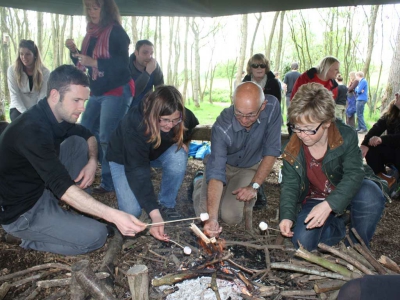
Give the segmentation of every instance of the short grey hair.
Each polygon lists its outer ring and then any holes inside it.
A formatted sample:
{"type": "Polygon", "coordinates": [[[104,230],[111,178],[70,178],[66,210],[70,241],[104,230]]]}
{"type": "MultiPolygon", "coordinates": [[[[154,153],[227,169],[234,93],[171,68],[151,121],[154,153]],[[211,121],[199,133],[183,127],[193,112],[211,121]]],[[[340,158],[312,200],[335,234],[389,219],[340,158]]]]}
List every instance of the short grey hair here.
{"type": "Polygon", "coordinates": [[[265,97],[264,93],[262,89],[258,84],[251,81],[247,81],[239,84],[234,91],[233,96],[233,104],[235,104],[236,100],[236,94],[239,87],[245,84],[253,84],[257,87],[259,91],[260,101],[260,105],[265,101],[265,97]]]}

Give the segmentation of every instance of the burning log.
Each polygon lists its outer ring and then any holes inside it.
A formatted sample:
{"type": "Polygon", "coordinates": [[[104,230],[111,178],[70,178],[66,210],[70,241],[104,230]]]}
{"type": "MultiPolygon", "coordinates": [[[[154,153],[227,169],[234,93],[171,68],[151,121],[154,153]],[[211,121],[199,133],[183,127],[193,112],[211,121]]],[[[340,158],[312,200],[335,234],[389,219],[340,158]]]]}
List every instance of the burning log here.
{"type": "Polygon", "coordinates": [[[148,268],[144,265],[136,265],[128,270],[127,274],[129,285],[130,291],[133,299],[149,300],[148,284],[149,282],[148,273],[148,268]]]}
{"type": "Polygon", "coordinates": [[[392,260],[389,257],[382,255],[378,261],[379,262],[383,265],[390,270],[391,270],[397,273],[400,273],[400,267],[392,260]]]}
{"type": "MultiPolygon", "coordinates": [[[[90,265],[88,260],[82,260],[72,265],[72,274],[74,279],[81,287],[84,292],[89,294],[96,299],[103,300],[115,300],[114,296],[106,289],[103,288],[100,283],[93,271],[91,270],[90,265]]],[[[76,286],[75,284],[71,284],[71,286],[76,286]]],[[[81,298],[81,292],[79,296],[81,298]]]]}
{"type": "Polygon", "coordinates": [[[354,259],[348,255],[343,253],[338,250],[334,249],[334,248],[319,242],[318,247],[343,259],[349,263],[354,266],[365,274],[372,275],[374,275],[374,273],[358,261],[354,259]]]}
{"type": "Polygon", "coordinates": [[[346,282],[347,281],[339,280],[331,280],[327,281],[314,283],[314,291],[319,294],[334,290],[337,290],[341,288],[346,282]]]}
{"type": "Polygon", "coordinates": [[[193,223],[191,223],[190,228],[194,233],[194,234],[202,240],[205,244],[216,243],[216,241],[215,237],[209,238],[193,223]]]}
{"type": "Polygon", "coordinates": [[[314,255],[306,250],[301,246],[300,247],[295,253],[295,255],[302,258],[306,260],[314,263],[334,272],[338,273],[348,278],[357,278],[362,277],[358,274],[350,271],[348,269],[331,262],[321,257],[318,257],[314,255]]]}

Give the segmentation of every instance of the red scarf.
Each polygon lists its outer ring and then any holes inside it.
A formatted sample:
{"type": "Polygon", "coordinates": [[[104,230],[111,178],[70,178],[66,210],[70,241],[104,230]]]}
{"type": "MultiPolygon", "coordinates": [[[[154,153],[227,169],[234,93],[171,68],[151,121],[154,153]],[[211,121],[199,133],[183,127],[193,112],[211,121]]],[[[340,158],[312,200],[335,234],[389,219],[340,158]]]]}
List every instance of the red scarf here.
{"type": "MultiPolygon", "coordinates": [[[[96,24],[90,22],[87,26],[87,33],[82,43],[82,54],[87,55],[88,45],[89,47],[89,42],[92,37],[97,38],[97,40],[92,54],[92,58],[96,60],[99,58],[106,59],[110,58],[109,47],[109,38],[114,25],[113,23],[103,28],[96,24]]],[[[101,77],[105,75],[99,72],[98,68],[92,67],[92,80],[96,80],[99,76],[101,77]]],[[[77,67],[83,71],[86,72],[86,67],[79,62],[78,63],[77,67]]]]}

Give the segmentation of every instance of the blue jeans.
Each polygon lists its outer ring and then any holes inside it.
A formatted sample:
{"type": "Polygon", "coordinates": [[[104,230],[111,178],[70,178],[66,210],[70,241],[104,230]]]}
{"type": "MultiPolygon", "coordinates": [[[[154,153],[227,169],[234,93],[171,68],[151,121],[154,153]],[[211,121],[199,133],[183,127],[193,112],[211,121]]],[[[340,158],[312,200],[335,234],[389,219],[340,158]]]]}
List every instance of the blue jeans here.
{"type": "Polygon", "coordinates": [[[119,123],[128,110],[132,99],[131,91],[128,83],[123,87],[123,96],[112,96],[108,95],[104,96],[90,96],[89,100],[82,118],[81,124],[88,129],[95,135],[97,140],[100,145],[98,148],[99,150],[99,161],[101,162],[102,170],[101,182],[100,186],[109,191],[113,191],[114,189],[110,171],[109,165],[105,158],[109,140],[113,132],[117,127],[119,123]]]}
{"type": "MultiPolygon", "coordinates": [[[[66,255],[75,255],[84,254],[95,250],[103,246],[107,238],[107,230],[106,225],[93,219],[72,211],[64,210],[59,204],[58,198],[49,190],[45,189],[42,195],[31,209],[22,214],[17,220],[10,224],[2,225],[3,229],[7,232],[22,239],[21,246],[22,248],[55,253],[66,255]]],[[[86,140],[80,137],[73,136],[68,138],[61,144],[60,151],[60,160],[69,173],[72,179],[76,178],[83,167],[87,164],[88,158],[88,146],[86,140]]]]}
{"type": "MultiPolygon", "coordinates": [[[[351,227],[354,227],[367,246],[372,238],[383,211],[385,203],[385,199],[379,186],[374,182],[365,178],[358,192],[351,201],[349,207],[351,214],[351,227]]],[[[332,212],[327,219],[322,227],[310,229],[306,229],[307,224],[303,223],[313,207],[322,202],[320,200],[308,199],[303,206],[297,218],[292,241],[297,248],[299,240],[303,247],[310,251],[317,248],[318,243],[324,243],[330,246],[337,244],[346,236],[346,228],[343,219],[337,216],[332,212]]],[[[350,236],[353,242],[358,242],[351,231],[350,236]]]]}
{"type": "Polygon", "coordinates": [[[357,129],[360,130],[367,130],[367,128],[364,119],[364,109],[366,102],[367,101],[357,100],[356,103],[356,111],[358,123],[357,129]]]}
{"type": "MultiPolygon", "coordinates": [[[[169,148],[159,157],[155,160],[151,161],[149,167],[162,168],[162,177],[160,191],[158,197],[160,204],[168,208],[174,208],[176,204],[176,197],[183,181],[186,170],[188,156],[185,150],[182,148],[176,153],[177,147],[175,144],[169,148]]],[[[130,187],[126,176],[124,166],[114,162],[110,162],[110,168],[118,202],[119,209],[135,216],[135,217],[139,217],[141,213],[141,207],[138,201],[130,187]]]]}

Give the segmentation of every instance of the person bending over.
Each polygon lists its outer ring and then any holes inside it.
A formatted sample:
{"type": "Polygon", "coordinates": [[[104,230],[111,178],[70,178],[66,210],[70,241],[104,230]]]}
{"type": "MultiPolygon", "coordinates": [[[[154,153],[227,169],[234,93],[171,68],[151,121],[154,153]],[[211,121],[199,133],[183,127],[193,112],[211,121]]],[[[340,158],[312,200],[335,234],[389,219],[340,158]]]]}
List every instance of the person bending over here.
{"type": "MultiPolygon", "coordinates": [[[[110,163],[110,167],[116,191],[119,209],[139,217],[143,208],[148,213],[153,222],[160,222],[164,219],[171,220],[182,218],[175,209],[176,199],[185,174],[188,156],[185,142],[190,138],[185,134],[186,128],[190,130],[199,123],[192,112],[184,108],[181,94],[174,86],[159,86],[138,105],[131,108],[111,137],[106,158],[110,163]],[[163,169],[159,196],[160,208],[158,204],[151,179],[151,167],[163,169]]],[[[161,240],[165,240],[163,225],[151,227],[150,232],[153,236],[161,240]]]]}
{"type": "Polygon", "coordinates": [[[123,235],[132,236],[145,229],[145,224],[129,214],[107,206],[97,201],[84,191],[93,183],[97,164],[97,143],[95,137],[84,127],[75,123],[84,109],[84,105],[89,96],[89,82],[85,73],[70,65],[63,65],[54,70],[50,75],[46,97],[6,127],[0,138],[0,223],[6,232],[21,239],[21,247],[31,249],[69,255],[74,255],[87,253],[103,246],[107,237],[107,225],[81,214],[89,214],[115,224],[123,235]],[[59,204],[59,199],[76,209],[78,213],[64,210],[59,204]]]}
{"type": "MultiPolygon", "coordinates": [[[[280,200],[280,229],[283,236],[290,237],[297,248],[299,242],[308,250],[316,249],[319,242],[329,245],[334,245],[344,238],[346,233],[345,215],[341,216],[346,210],[350,208],[351,227],[355,228],[364,241],[368,246],[383,212],[385,201],[385,197],[381,187],[387,192],[387,184],[376,176],[367,165],[364,170],[356,132],[350,127],[339,121],[335,121],[335,104],[331,92],[318,83],[310,83],[301,86],[292,100],[289,110],[289,120],[291,128],[294,133],[285,148],[283,155],[282,186],[280,200]]],[[[352,241],[357,241],[351,232],[352,241]]]]}

